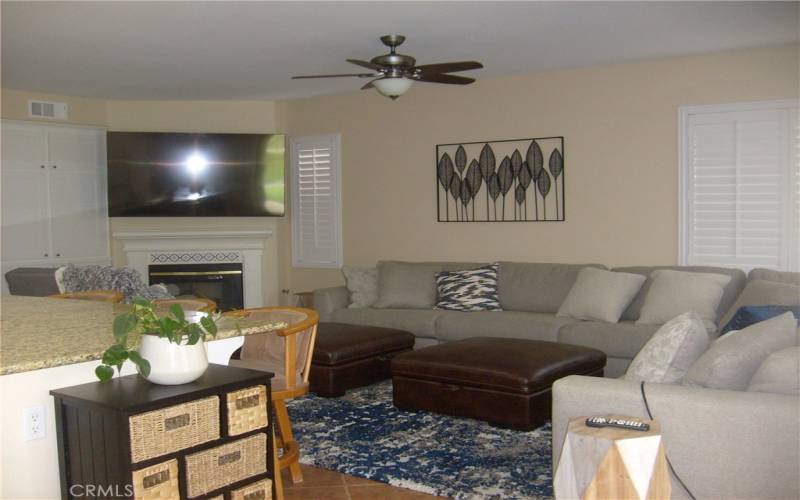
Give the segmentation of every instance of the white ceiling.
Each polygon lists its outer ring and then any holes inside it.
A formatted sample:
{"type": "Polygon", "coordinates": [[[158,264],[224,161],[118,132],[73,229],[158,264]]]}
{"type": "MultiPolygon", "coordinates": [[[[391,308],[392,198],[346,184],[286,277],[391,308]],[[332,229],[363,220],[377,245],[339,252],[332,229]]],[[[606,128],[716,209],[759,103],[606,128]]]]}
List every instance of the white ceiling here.
{"type": "Polygon", "coordinates": [[[0,6],[2,18],[2,83],[4,87],[107,99],[281,99],[355,91],[364,81],[355,78],[291,81],[291,75],[360,72],[359,68],[344,62],[346,58],[368,59],[385,51],[377,37],[395,32],[409,37],[399,51],[416,57],[419,64],[475,59],[484,63],[485,69],[466,73],[477,78],[661,57],[796,42],[798,38],[798,2],[787,2],[371,2],[5,2],[0,6]]]}

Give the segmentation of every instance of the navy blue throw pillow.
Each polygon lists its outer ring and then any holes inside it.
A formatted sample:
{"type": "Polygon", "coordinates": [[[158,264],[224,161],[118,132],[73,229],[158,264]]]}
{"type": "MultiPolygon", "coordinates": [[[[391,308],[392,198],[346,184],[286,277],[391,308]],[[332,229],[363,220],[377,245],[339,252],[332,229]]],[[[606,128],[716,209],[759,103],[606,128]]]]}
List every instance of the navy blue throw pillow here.
{"type": "Polygon", "coordinates": [[[767,305],[765,306],[746,306],[740,307],[732,318],[723,328],[720,334],[724,334],[730,331],[743,329],[751,325],[780,315],[786,312],[792,312],[799,323],[800,321],[800,307],[792,306],[767,305]]]}

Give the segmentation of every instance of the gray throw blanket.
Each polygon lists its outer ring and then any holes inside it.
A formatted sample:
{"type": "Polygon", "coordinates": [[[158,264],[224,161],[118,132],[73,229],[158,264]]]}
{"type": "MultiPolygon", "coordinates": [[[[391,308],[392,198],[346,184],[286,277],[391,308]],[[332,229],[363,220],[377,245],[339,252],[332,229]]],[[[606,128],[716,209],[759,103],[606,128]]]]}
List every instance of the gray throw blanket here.
{"type": "Polygon", "coordinates": [[[113,290],[123,293],[125,303],[130,303],[136,297],[142,297],[150,300],[164,298],[173,298],[163,285],[146,286],[138,271],[125,267],[117,267],[98,265],[88,265],[82,266],[67,264],[63,269],[61,281],[63,285],[64,292],[74,292],[96,290],[113,290]]]}

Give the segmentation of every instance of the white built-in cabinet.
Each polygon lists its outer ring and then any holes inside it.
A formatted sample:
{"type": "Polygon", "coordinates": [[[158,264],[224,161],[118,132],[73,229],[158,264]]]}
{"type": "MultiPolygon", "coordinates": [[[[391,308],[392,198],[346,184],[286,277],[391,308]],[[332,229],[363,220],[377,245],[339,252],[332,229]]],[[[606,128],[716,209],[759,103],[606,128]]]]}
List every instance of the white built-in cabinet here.
{"type": "Polygon", "coordinates": [[[0,173],[2,233],[0,234],[2,269],[3,274],[13,268],[31,266],[56,266],[71,262],[79,264],[110,263],[106,181],[106,131],[98,128],[18,122],[3,120],[0,129],[2,135],[0,173]]]}

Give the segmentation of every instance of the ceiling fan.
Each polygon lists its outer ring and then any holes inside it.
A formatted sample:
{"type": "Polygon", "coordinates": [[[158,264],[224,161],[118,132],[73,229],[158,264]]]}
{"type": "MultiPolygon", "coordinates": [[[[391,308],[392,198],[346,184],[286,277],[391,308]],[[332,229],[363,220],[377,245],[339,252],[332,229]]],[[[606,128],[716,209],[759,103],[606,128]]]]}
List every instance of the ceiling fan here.
{"type": "Polygon", "coordinates": [[[360,88],[364,90],[374,87],[381,94],[394,100],[408,90],[414,81],[463,85],[473,83],[476,79],[462,76],[452,75],[448,73],[479,69],[483,67],[481,63],[474,61],[463,61],[416,66],[416,59],[410,56],[396,53],[396,48],[405,41],[405,37],[400,35],[385,35],[380,38],[381,42],[390,48],[390,52],[373,58],[369,61],[353,59],[346,59],[351,63],[372,70],[372,73],[362,73],[296,76],[292,79],[300,79],[346,77],[375,78],[360,88]]]}

